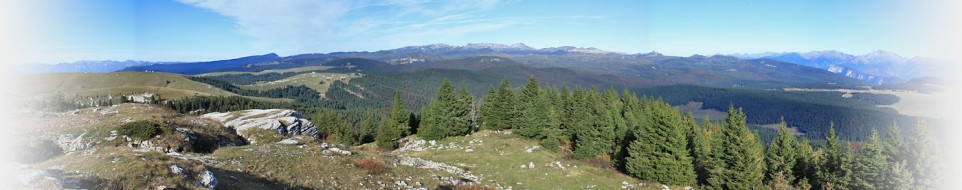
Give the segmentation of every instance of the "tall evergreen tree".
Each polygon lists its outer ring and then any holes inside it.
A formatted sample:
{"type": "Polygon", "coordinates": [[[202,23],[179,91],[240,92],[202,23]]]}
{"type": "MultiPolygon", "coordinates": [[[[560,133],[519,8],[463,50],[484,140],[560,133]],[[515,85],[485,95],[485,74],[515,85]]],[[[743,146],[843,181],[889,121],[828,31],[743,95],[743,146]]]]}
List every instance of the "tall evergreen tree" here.
{"type": "Polygon", "coordinates": [[[505,78],[501,82],[495,95],[489,95],[493,97],[490,101],[494,103],[492,106],[493,110],[489,116],[486,116],[486,128],[496,130],[511,129],[516,124],[515,121],[518,116],[517,105],[515,101],[514,92],[513,92],[511,83],[505,78]]]}
{"type": "Polygon", "coordinates": [[[394,101],[391,113],[391,117],[394,123],[398,125],[408,126],[410,121],[410,114],[405,108],[401,96],[399,89],[397,89],[394,97],[394,101]]]}
{"type": "Polygon", "coordinates": [[[834,127],[834,124],[832,124],[826,137],[826,143],[823,149],[824,157],[817,166],[816,177],[818,179],[816,187],[820,187],[823,189],[839,189],[844,190],[849,189],[850,181],[851,183],[852,172],[851,168],[852,158],[851,150],[847,144],[847,143],[841,141],[836,135],[834,127]]]}
{"type": "Polygon", "coordinates": [[[709,118],[705,116],[702,126],[692,125],[692,130],[690,130],[689,145],[695,171],[698,184],[704,185],[708,185],[709,171],[712,167],[712,163],[711,154],[713,138],[717,130],[717,127],[711,123],[709,118]]]}
{"type": "Polygon", "coordinates": [[[601,94],[589,89],[585,96],[585,100],[581,104],[586,111],[583,118],[579,118],[574,133],[575,140],[573,153],[576,158],[585,158],[602,155],[606,155],[611,153],[614,138],[613,130],[613,126],[608,125],[608,117],[605,117],[608,113],[600,99],[601,94]]]}
{"type": "Polygon", "coordinates": [[[853,172],[852,189],[863,189],[868,190],[883,189],[884,177],[885,171],[889,169],[886,156],[884,153],[877,130],[873,129],[871,132],[871,136],[863,144],[856,157],[853,166],[853,172]]]}
{"type": "Polygon", "coordinates": [[[398,145],[397,141],[401,138],[406,130],[407,125],[400,125],[395,123],[393,119],[383,119],[378,126],[377,131],[375,138],[376,145],[383,150],[392,150],[397,149],[398,145]]]}
{"type": "Polygon", "coordinates": [[[911,189],[914,185],[915,182],[911,172],[907,166],[906,161],[898,161],[900,162],[889,163],[888,168],[884,171],[886,172],[883,179],[882,178],[883,183],[881,189],[911,189]]]}
{"type": "Polygon", "coordinates": [[[713,167],[710,171],[709,185],[713,188],[724,189],[757,189],[763,187],[763,169],[764,165],[763,161],[764,155],[762,146],[760,140],[747,128],[745,116],[741,109],[736,110],[730,105],[727,119],[714,143],[715,144],[711,152],[714,162],[713,167]]]}
{"type": "Polygon", "coordinates": [[[461,123],[458,120],[457,115],[461,106],[457,105],[459,102],[453,86],[447,79],[444,79],[435,97],[429,104],[424,116],[424,120],[419,128],[418,135],[424,139],[433,140],[448,137],[449,133],[453,127],[467,127],[465,126],[454,126],[461,123]]]}
{"type": "Polygon", "coordinates": [[[894,124],[887,129],[887,133],[883,142],[883,150],[886,155],[888,163],[894,163],[906,161],[907,158],[906,153],[906,147],[904,138],[902,136],[900,128],[894,124]]]}
{"type": "Polygon", "coordinates": [[[638,130],[633,131],[638,138],[628,146],[629,157],[626,163],[628,173],[639,178],[672,185],[684,185],[693,184],[697,181],[688,148],[687,130],[691,127],[692,123],[686,122],[682,115],[666,103],[659,101],[652,104],[652,107],[646,115],[647,122],[638,130]]]}
{"type": "Polygon", "coordinates": [[[489,129],[490,122],[496,118],[498,113],[496,109],[497,99],[497,94],[493,86],[489,86],[487,94],[482,97],[481,106],[480,104],[479,124],[480,128],[489,129]]]}
{"type": "Polygon", "coordinates": [[[793,170],[797,161],[799,152],[799,145],[796,137],[788,131],[787,125],[783,120],[780,124],[776,137],[772,140],[770,145],[766,152],[766,173],[765,171],[766,180],[771,181],[775,180],[776,174],[788,181],[795,181],[795,176],[793,170]]]}
{"type": "Polygon", "coordinates": [[[465,135],[469,133],[475,129],[475,116],[474,97],[463,83],[459,86],[461,86],[453,115],[455,120],[453,125],[449,128],[448,132],[448,136],[460,136],[465,135]]]}
{"type": "Polygon", "coordinates": [[[807,138],[801,140],[798,147],[798,154],[796,163],[793,169],[793,173],[796,177],[796,181],[793,182],[797,185],[795,186],[801,187],[805,186],[810,187],[812,186],[812,180],[816,179],[815,174],[816,167],[816,163],[815,156],[816,152],[807,138]]]}
{"type": "Polygon", "coordinates": [[[908,143],[909,150],[908,155],[908,167],[913,175],[915,188],[920,189],[940,189],[944,164],[940,146],[931,130],[927,126],[925,122],[920,120],[916,126],[915,130],[915,134],[908,143]]]}
{"type": "Polygon", "coordinates": [[[358,127],[359,129],[359,143],[373,142],[376,135],[378,124],[377,117],[374,112],[368,111],[364,119],[360,122],[358,127]]]}
{"type": "Polygon", "coordinates": [[[522,90],[518,97],[521,111],[520,118],[521,116],[520,122],[514,132],[524,137],[533,138],[537,138],[542,134],[542,130],[546,128],[550,118],[547,116],[548,103],[543,96],[536,77],[532,76],[522,90]]]}

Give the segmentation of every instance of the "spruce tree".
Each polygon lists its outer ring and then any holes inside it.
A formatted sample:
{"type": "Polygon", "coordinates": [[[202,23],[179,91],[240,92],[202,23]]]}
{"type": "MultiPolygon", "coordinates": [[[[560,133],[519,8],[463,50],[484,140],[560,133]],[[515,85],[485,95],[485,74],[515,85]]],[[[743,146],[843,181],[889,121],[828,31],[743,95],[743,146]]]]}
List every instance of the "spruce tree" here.
{"type": "Polygon", "coordinates": [[[908,167],[912,174],[915,182],[914,184],[916,189],[940,189],[944,164],[940,146],[931,130],[927,126],[925,122],[920,120],[916,126],[915,130],[915,134],[908,143],[909,150],[908,155],[908,167]]]}
{"type": "Polygon", "coordinates": [[[405,108],[401,96],[399,89],[397,89],[394,97],[394,101],[391,113],[391,117],[394,123],[398,125],[408,126],[410,121],[410,114],[405,108]]]}
{"type": "Polygon", "coordinates": [[[767,182],[776,180],[776,174],[785,179],[783,180],[794,181],[795,177],[793,170],[797,161],[799,147],[797,139],[788,129],[784,120],[780,124],[776,136],[772,141],[766,152],[766,171],[765,173],[767,182]]]}
{"type": "Polygon", "coordinates": [[[375,140],[377,147],[383,150],[392,150],[397,149],[398,145],[397,141],[402,137],[404,132],[407,125],[400,125],[396,123],[391,119],[383,119],[378,126],[376,135],[375,140]]]}
{"type": "Polygon", "coordinates": [[[514,94],[511,83],[505,78],[500,84],[497,92],[490,101],[494,103],[492,106],[493,110],[489,116],[486,116],[486,127],[489,129],[496,130],[511,129],[517,116],[518,112],[516,109],[518,105],[516,104],[514,94]]]}
{"type": "Polygon", "coordinates": [[[496,119],[498,113],[496,107],[497,101],[497,94],[495,91],[493,86],[490,86],[486,95],[482,97],[481,106],[480,104],[479,124],[480,128],[487,129],[491,129],[489,126],[492,120],[496,119]]]}
{"type": "Polygon", "coordinates": [[[532,76],[522,90],[518,97],[521,112],[520,119],[516,129],[513,131],[521,136],[531,138],[536,138],[541,135],[549,120],[547,113],[548,106],[547,101],[543,99],[541,90],[536,77],[532,76]]]}
{"type": "Polygon", "coordinates": [[[884,153],[877,130],[873,129],[872,128],[871,135],[859,150],[853,166],[853,172],[852,189],[863,189],[868,190],[883,189],[884,177],[885,171],[889,169],[886,156],[884,153]]]}
{"type": "Polygon", "coordinates": [[[646,122],[640,129],[634,131],[637,140],[631,143],[628,148],[629,157],[626,163],[628,173],[639,178],[672,185],[683,185],[694,184],[696,179],[688,146],[687,131],[691,126],[679,112],[673,109],[666,103],[658,101],[652,107],[646,115],[646,122]]]}
{"type": "Polygon", "coordinates": [[[915,182],[911,172],[907,166],[906,161],[899,161],[901,162],[890,163],[884,175],[882,187],[879,189],[911,189],[914,185],[915,182]]]}
{"type": "Polygon", "coordinates": [[[613,126],[608,125],[608,117],[605,117],[608,113],[600,99],[600,95],[597,91],[589,90],[584,100],[581,104],[585,110],[583,119],[579,118],[574,134],[575,140],[573,153],[576,158],[587,158],[601,155],[605,155],[611,152],[614,138],[613,130],[613,126]]]}
{"type": "Polygon", "coordinates": [[[435,97],[429,104],[424,116],[424,120],[419,128],[418,135],[423,138],[429,140],[435,140],[447,137],[451,128],[458,124],[456,116],[459,109],[458,100],[453,85],[446,79],[444,79],[435,97]]]}
{"type": "Polygon", "coordinates": [[[906,147],[904,138],[902,137],[900,128],[894,124],[887,129],[887,133],[883,142],[883,151],[886,155],[888,163],[892,163],[903,162],[907,160],[906,151],[906,147]]]}
{"type": "Polygon", "coordinates": [[[763,161],[764,155],[761,143],[757,136],[747,128],[745,115],[741,109],[736,110],[733,106],[729,106],[728,116],[714,143],[711,151],[714,168],[710,169],[710,178],[708,179],[710,187],[721,189],[757,189],[763,187],[764,165],[763,161]]]}
{"type": "Polygon", "coordinates": [[[461,136],[465,135],[469,133],[474,129],[475,123],[475,118],[474,99],[473,95],[469,92],[465,85],[462,82],[458,97],[455,103],[456,107],[452,116],[454,120],[452,125],[447,129],[447,136],[461,136]]]}
{"type": "Polygon", "coordinates": [[[817,186],[823,189],[837,189],[844,190],[848,189],[851,181],[852,173],[851,167],[852,159],[851,150],[848,145],[837,138],[834,128],[834,124],[832,124],[826,137],[826,143],[823,149],[824,156],[818,165],[816,170],[817,186]]]}
{"type": "Polygon", "coordinates": [[[793,182],[799,187],[805,186],[810,187],[812,186],[812,180],[816,179],[815,174],[816,167],[815,154],[816,154],[809,140],[806,138],[801,140],[798,147],[798,154],[796,163],[793,169],[793,173],[797,179],[793,182]]]}
{"type": "Polygon", "coordinates": [[[711,161],[711,143],[713,139],[716,127],[711,123],[709,118],[705,116],[702,126],[692,125],[692,130],[690,130],[689,145],[695,171],[698,184],[707,185],[709,176],[709,169],[713,168],[711,161]]]}
{"type": "Polygon", "coordinates": [[[362,143],[370,142],[374,141],[374,137],[375,137],[378,125],[378,121],[373,111],[368,111],[364,119],[359,124],[359,142],[362,143]]]}

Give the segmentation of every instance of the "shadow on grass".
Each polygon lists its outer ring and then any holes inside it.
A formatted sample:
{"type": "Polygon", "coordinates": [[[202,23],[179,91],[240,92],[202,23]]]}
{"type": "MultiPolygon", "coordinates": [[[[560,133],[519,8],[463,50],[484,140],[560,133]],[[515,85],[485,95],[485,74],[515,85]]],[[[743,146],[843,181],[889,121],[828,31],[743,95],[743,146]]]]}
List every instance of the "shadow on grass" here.
{"type": "Polygon", "coordinates": [[[239,189],[315,189],[301,186],[296,186],[273,180],[263,178],[246,173],[221,169],[217,168],[209,167],[207,168],[214,173],[218,180],[218,184],[216,189],[232,190],[239,189]]]}

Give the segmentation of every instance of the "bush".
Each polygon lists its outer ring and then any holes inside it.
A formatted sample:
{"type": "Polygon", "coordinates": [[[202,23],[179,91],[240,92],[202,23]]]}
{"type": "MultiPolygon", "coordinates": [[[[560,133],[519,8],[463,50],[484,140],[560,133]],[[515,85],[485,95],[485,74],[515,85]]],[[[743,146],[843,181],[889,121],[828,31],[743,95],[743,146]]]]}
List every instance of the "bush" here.
{"type": "Polygon", "coordinates": [[[128,136],[132,138],[142,140],[146,140],[152,138],[160,133],[160,125],[153,122],[141,120],[123,124],[117,128],[118,134],[128,136]]]}
{"type": "Polygon", "coordinates": [[[383,173],[385,169],[384,165],[374,159],[370,158],[363,158],[361,159],[352,161],[354,166],[362,169],[366,171],[370,174],[375,175],[383,173]]]}

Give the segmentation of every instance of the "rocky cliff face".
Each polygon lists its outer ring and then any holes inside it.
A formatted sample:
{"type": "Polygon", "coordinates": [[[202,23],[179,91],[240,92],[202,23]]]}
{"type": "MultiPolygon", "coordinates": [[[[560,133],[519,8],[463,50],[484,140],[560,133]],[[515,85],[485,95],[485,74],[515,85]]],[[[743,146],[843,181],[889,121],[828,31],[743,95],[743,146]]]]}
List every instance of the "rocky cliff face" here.
{"type": "Polygon", "coordinates": [[[254,128],[276,130],[279,134],[286,135],[302,135],[315,136],[317,133],[317,127],[311,122],[303,117],[301,113],[292,110],[282,109],[254,109],[245,111],[223,112],[225,113],[218,112],[205,114],[200,117],[208,118],[220,122],[226,127],[234,128],[238,132],[254,128]]]}

